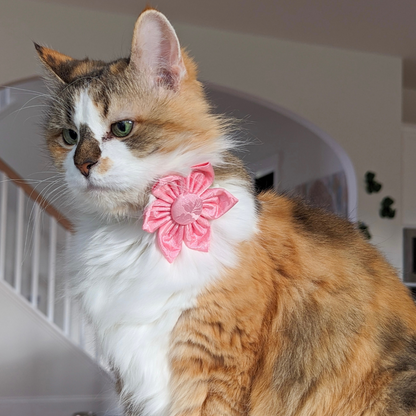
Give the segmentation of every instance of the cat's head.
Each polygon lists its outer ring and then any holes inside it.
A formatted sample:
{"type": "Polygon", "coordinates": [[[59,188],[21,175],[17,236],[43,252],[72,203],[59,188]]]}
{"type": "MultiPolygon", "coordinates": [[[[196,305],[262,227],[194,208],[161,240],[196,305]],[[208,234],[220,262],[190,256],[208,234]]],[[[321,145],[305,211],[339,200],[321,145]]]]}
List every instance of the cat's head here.
{"type": "Polygon", "coordinates": [[[204,96],[201,84],[197,81],[195,64],[181,48],[174,29],[164,15],[153,9],[147,9],[140,16],[135,25],[130,57],[108,63],[87,59],[77,60],[48,48],[35,45],[40,58],[48,73],[52,85],[50,107],[45,122],[46,140],[56,166],[64,172],[67,184],[76,205],[83,210],[112,216],[137,215],[148,201],[149,190],[159,177],[172,173],[188,173],[191,166],[209,161],[213,163],[228,145],[220,138],[223,132],[221,121],[212,115],[204,96]]]}

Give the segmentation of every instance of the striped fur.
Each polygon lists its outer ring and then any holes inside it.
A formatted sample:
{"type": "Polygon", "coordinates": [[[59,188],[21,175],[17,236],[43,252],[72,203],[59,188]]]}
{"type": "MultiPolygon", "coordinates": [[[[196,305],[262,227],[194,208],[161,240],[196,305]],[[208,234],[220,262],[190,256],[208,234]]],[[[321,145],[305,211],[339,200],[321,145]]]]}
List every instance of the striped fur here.
{"type": "Polygon", "coordinates": [[[107,63],[87,59],[77,60],[36,44],[37,51],[50,77],[53,96],[45,123],[46,141],[58,169],[64,172],[73,204],[79,212],[75,236],[69,253],[73,292],[97,330],[97,336],[118,377],[117,387],[127,415],[140,416],[359,416],[416,415],[416,307],[393,269],[376,249],[363,240],[359,232],[346,221],[271,192],[255,197],[252,183],[241,162],[230,153],[235,143],[227,136],[227,121],[213,115],[196,78],[196,65],[180,47],[174,30],[163,15],[149,8],[137,19],[130,58],[107,63]],[[184,249],[172,265],[167,262],[155,244],[155,236],[142,231],[142,212],[152,199],[149,191],[157,179],[171,173],[187,175],[192,165],[211,161],[216,173],[215,186],[223,187],[239,198],[239,203],[221,218],[212,222],[212,242],[209,254],[184,249]],[[134,130],[124,138],[114,136],[111,126],[121,120],[132,120],[134,130]],[[72,146],[63,140],[62,129],[70,129],[78,134],[78,143],[72,146]],[[89,163],[88,175],[78,167],[89,163]]]}

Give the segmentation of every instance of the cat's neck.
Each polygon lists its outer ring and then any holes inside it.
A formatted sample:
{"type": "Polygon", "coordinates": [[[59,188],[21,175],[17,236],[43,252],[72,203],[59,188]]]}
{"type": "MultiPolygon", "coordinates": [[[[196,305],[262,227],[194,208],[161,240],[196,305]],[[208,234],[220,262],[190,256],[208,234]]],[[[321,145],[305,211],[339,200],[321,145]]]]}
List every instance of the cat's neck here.
{"type": "MultiPolygon", "coordinates": [[[[184,244],[182,251],[169,270],[173,271],[180,269],[179,265],[193,264],[206,262],[222,264],[226,267],[232,267],[237,262],[238,252],[237,246],[243,241],[250,240],[257,231],[257,216],[256,201],[246,181],[232,177],[220,179],[214,186],[218,185],[225,189],[238,199],[237,204],[221,217],[210,222],[211,232],[211,239],[209,252],[205,253],[189,249],[184,244]]],[[[74,250],[83,255],[95,257],[105,249],[109,253],[120,247],[137,246],[137,252],[144,253],[144,249],[152,253],[152,257],[145,257],[155,262],[164,264],[168,262],[158,250],[156,238],[157,232],[149,233],[143,230],[143,220],[141,211],[134,216],[121,218],[115,218],[102,216],[86,215],[80,217],[76,225],[76,230],[74,250]]]]}

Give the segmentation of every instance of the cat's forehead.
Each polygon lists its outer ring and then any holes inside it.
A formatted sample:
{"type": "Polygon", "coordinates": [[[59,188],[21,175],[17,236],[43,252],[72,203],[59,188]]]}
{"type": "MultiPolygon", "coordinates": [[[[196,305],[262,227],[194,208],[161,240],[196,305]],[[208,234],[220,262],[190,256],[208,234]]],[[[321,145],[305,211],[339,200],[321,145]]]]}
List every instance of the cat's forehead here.
{"type": "Polygon", "coordinates": [[[87,124],[93,131],[97,130],[101,131],[103,125],[124,119],[135,117],[140,106],[140,101],[128,82],[123,82],[119,79],[115,80],[110,77],[97,77],[93,79],[88,79],[82,78],[63,88],[58,94],[58,99],[54,101],[58,108],[57,115],[61,120],[64,116],[68,123],[79,129],[81,124],[87,124]]]}
{"type": "Polygon", "coordinates": [[[67,75],[71,82],[61,85],[55,92],[59,101],[67,107],[74,107],[77,101],[83,96],[83,102],[85,102],[85,93],[86,89],[90,98],[98,107],[100,107],[105,118],[108,114],[110,101],[115,101],[120,97],[127,94],[131,82],[125,70],[127,64],[125,60],[120,60],[110,63],[105,63],[101,61],[93,61],[88,60],[84,61],[72,61],[68,64],[71,76],[67,75]]]}
{"type": "Polygon", "coordinates": [[[73,123],[79,131],[83,125],[87,125],[97,139],[105,136],[107,128],[105,121],[106,116],[104,114],[103,105],[93,99],[93,95],[88,87],[80,90],[75,97],[73,107],[74,108],[73,115],[73,123]]]}

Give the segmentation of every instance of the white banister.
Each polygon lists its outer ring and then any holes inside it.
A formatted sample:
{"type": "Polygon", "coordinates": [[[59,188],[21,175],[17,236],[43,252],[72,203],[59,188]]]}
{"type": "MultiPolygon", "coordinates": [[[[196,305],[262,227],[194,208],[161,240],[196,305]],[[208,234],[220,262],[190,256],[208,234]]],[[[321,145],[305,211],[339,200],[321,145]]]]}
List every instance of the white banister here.
{"type": "Polygon", "coordinates": [[[55,293],[56,266],[56,256],[57,234],[57,222],[54,217],[50,217],[49,230],[49,256],[48,279],[47,306],[47,317],[52,323],[54,320],[55,293]]]}
{"type": "Polygon", "coordinates": [[[24,296],[26,300],[29,291],[29,301],[33,308],[40,312],[55,328],[60,330],[74,343],[91,356],[97,358],[98,364],[104,365],[101,361],[101,352],[91,326],[83,319],[76,303],[71,301],[68,284],[69,278],[67,270],[56,263],[64,257],[58,255],[58,250],[64,249],[68,254],[73,229],[72,224],[41,195],[20,177],[13,169],[0,159],[0,280],[5,280],[12,285],[19,296],[24,296]],[[61,281],[63,292],[58,305],[62,306],[63,320],[56,319],[56,297],[57,287],[61,288],[61,281]],[[10,181],[16,186],[16,198],[8,199],[10,181]],[[31,210],[27,209],[25,205],[28,200],[34,202],[31,210]]]}
{"type": "MultiPolygon", "coordinates": [[[[64,274],[64,288],[65,292],[64,299],[64,303],[63,326],[63,330],[66,335],[70,338],[71,318],[71,299],[69,294],[68,281],[68,277],[66,271],[64,274]]],[[[71,234],[67,232],[65,246],[65,249],[68,256],[71,238],[71,234]]]]}
{"type": "Polygon", "coordinates": [[[86,342],[85,337],[85,323],[83,318],[79,310],[78,308],[77,313],[79,324],[79,344],[82,349],[85,349],[86,342]]]}
{"type": "Polygon", "coordinates": [[[36,309],[38,305],[39,277],[39,268],[40,246],[40,232],[41,210],[39,205],[35,201],[33,209],[33,240],[32,251],[31,290],[31,303],[36,309]]]}
{"type": "Polygon", "coordinates": [[[102,365],[104,365],[103,361],[102,363],[103,355],[101,350],[101,346],[100,343],[99,343],[97,338],[96,337],[94,341],[95,353],[95,357],[96,361],[102,365]]]}
{"type": "Polygon", "coordinates": [[[7,224],[7,207],[8,185],[8,178],[6,174],[2,173],[0,177],[1,179],[1,189],[0,212],[0,280],[5,280],[5,254],[6,246],[7,224]]]}
{"type": "Polygon", "coordinates": [[[22,274],[23,252],[24,230],[24,204],[25,200],[24,196],[24,192],[22,188],[18,187],[17,190],[17,197],[16,201],[17,205],[16,228],[15,253],[14,278],[14,285],[16,292],[21,293],[22,274]]]}

